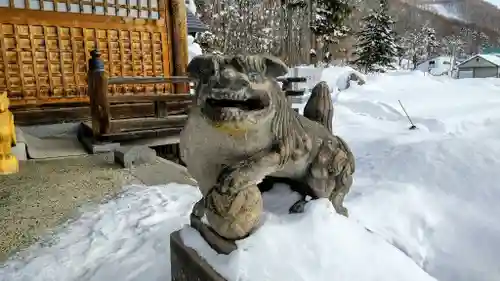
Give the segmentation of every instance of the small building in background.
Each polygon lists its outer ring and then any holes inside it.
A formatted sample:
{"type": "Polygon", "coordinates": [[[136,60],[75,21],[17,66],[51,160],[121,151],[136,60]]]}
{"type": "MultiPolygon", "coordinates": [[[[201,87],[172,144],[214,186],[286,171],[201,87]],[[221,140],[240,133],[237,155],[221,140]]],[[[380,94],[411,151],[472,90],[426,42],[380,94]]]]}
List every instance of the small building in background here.
{"type": "Polygon", "coordinates": [[[457,78],[478,78],[499,77],[500,61],[500,56],[493,54],[477,54],[464,61],[457,65],[458,71],[457,78]]]}
{"type": "Polygon", "coordinates": [[[415,69],[424,72],[428,72],[433,75],[437,75],[437,76],[446,74],[450,71],[451,67],[451,65],[452,57],[446,56],[437,56],[439,57],[434,57],[418,63],[415,69]]]}

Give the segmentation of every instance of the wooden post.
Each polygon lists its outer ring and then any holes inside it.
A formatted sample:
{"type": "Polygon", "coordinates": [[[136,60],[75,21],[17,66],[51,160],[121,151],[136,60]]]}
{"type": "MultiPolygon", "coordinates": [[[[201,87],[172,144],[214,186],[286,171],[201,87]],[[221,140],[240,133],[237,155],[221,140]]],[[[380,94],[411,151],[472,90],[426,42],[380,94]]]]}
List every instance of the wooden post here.
{"type": "MultiPolygon", "coordinates": [[[[167,0],[158,0],[158,4],[160,8],[159,11],[159,15],[161,19],[164,19],[164,23],[166,30],[166,36],[162,40],[162,44],[164,47],[162,48],[163,56],[163,61],[164,75],[169,76],[173,76],[174,63],[173,58],[174,60],[174,54],[172,48],[173,45],[172,24],[169,1],[167,0]]],[[[174,93],[175,90],[173,84],[167,83],[169,84],[165,84],[165,91],[168,93],[174,93]]]]}
{"type": "MultiPolygon", "coordinates": [[[[172,45],[173,49],[174,71],[174,75],[179,76],[186,76],[187,74],[188,55],[187,34],[187,13],[185,4],[185,0],[169,0],[170,6],[170,11],[172,14],[171,18],[172,22],[172,32],[173,36],[172,45]]],[[[189,83],[178,83],[174,85],[175,93],[189,93],[189,83]]]]}
{"type": "MultiPolygon", "coordinates": [[[[168,68],[168,73],[173,74],[175,69],[174,63],[175,55],[172,49],[175,44],[172,39],[173,34],[172,29],[172,22],[170,12],[170,6],[166,3],[170,0],[159,0],[158,2],[160,7],[159,12],[161,18],[165,19],[166,37],[164,41],[164,48],[169,48],[162,51],[169,51],[168,60],[169,61],[164,61],[164,68],[168,68]]],[[[155,117],[162,118],[167,116],[167,106],[166,102],[162,101],[154,101],[155,109],[155,117]]],[[[170,93],[175,93],[174,85],[169,83],[165,85],[166,87],[166,91],[170,93]]],[[[165,54],[163,59],[165,60],[165,54]]]]}
{"type": "MultiPolygon", "coordinates": [[[[309,0],[309,2],[308,9],[309,7],[308,15],[309,19],[308,20],[309,26],[311,26],[314,20],[315,16],[315,9],[314,4],[315,6],[315,1],[309,0]]],[[[309,34],[310,48],[308,51],[309,54],[311,49],[314,49],[315,52],[317,52],[316,47],[316,41],[315,34],[311,31],[313,30],[309,29],[309,34]]],[[[316,65],[317,61],[316,62],[317,57],[313,57],[309,56],[309,63],[312,64],[316,65]]]]}
{"type": "Polygon", "coordinates": [[[163,118],[168,116],[167,106],[167,102],[163,101],[156,101],[155,104],[155,117],[158,118],[163,118]]]}
{"type": "Polygon", "coordinates": [[[88,74],[88,92],[90,103],[92,122],[92,128],[94,137],[98,137],[102,135],[110,132],[110,106],[109,106],[107,93],[108,87],[108,76],[105,71],[102,59],[100,58],[101,54],[96,48],[95,50],[91,51],[91,58],[88,62],[89,67],[88,74]]]}
{"type": "MultiPolygon", "coordinates": [[[[282,90],[285,94],[286,96],[287,91],[289,91],[293,89],[293,87],[292,82],[285,78],[286,79],[282,81],[282,90]]],[[[292,106],[292,99],[291,97],[287,95],[287,101],[291,108],[292,106]]]]}

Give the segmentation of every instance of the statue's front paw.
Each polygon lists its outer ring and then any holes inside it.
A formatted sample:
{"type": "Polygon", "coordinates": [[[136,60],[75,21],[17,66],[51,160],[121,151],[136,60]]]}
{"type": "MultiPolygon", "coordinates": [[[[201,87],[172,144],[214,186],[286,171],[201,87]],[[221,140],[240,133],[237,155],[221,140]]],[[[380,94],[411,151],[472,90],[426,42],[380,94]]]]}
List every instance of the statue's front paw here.
{"type": "Polygon", "coordinates": [[[236,193],[244,188],[248,185],[244,178],[239,170],[229,167],[225,167],[221,172],[218,178],[217,183],[217,187],[221,193],[226,193],[230,192],[232,193],[236,193]]]}

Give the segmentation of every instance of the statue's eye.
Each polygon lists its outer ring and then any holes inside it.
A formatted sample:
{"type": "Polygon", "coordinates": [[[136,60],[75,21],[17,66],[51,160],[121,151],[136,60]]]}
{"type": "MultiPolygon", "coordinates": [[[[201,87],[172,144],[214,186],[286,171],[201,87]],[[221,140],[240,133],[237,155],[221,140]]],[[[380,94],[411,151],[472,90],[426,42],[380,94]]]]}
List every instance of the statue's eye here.
{"type": "Polygon", "coordinates": [[[249,74],[247,75],[250,81],[256,81],[258,79],[259,75],[257,72],[249,72],[251,73],[247,73],[249,74]]]}

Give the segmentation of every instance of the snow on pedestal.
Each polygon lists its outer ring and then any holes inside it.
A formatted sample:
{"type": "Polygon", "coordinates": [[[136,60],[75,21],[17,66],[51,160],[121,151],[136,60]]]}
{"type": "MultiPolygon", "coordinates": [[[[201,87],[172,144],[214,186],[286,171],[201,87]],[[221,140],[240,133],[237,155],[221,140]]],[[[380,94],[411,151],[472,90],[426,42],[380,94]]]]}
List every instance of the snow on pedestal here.
{"type": "Polygon", "coordinates": [[[229,255],[218,255],[203,239],[196,230],[185,226],[180,232],[184,244],[193,249],[221,275],[229,281],[251,281],[274,280],[301,281],[360,281],[430,281],[435,279],[426,273],[402,252],[375,234],[371,233],[358,223],[336,214],[330,202],[324,198],[308,204],[304,214],[286,214],[286,204],[279,204],[285,201],[292,203],[298,196],[285,187],[276,187],[265,195],[265,201],[274,209],[265,213],[262,226],[248,238],[237,242],[239,248],[229,255]],[[294,197],[290,200],[282,199],[294,197]]]}

